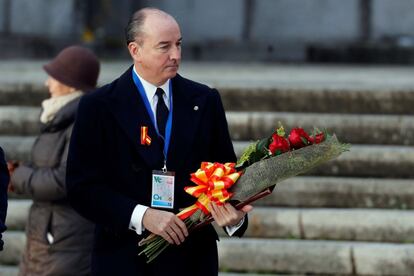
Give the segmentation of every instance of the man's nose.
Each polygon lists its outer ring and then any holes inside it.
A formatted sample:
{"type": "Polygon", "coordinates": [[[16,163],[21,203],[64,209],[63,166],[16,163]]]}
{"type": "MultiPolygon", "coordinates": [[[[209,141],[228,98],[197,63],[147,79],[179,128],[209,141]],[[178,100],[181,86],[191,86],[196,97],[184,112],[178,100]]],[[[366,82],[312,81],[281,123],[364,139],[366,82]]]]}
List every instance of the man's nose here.
{"type": "Polygon", "coordinates": [[[177,46],[175,48],[174,46],[171,52],[170,58],[174,60],[180,60],[181,58],[181,47],[177,46]]]}

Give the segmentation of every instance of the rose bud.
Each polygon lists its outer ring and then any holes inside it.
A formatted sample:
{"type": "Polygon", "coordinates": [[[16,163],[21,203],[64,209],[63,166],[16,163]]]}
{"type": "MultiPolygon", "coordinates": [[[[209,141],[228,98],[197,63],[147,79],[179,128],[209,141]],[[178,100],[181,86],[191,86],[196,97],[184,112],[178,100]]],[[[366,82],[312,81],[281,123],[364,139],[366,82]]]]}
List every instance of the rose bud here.
{"type": "Polygon", "coordinates": [[[294,149],[298,149],[312,143],[311,139],[307,133],[301,128],[295,128],[291,130],[291,132],[288,138],[291,145],[294,149]]]}
{"type": "Polygon", "coordinates": [[[310,137],[312,145],[313,144],[318,144],[324,141],[325,140],[325,136],[323,132],[317,134],[313,137],[310,137]]]}
{"type": "Polygon", "coordinates": [[[269,146],[269,150],[273,156],[274,155],[275,155],[283,153],[289,151],[290,149],[289,143],[287,139],[276,134],[275,133],[272,137],[272,141],[269,146]]]}

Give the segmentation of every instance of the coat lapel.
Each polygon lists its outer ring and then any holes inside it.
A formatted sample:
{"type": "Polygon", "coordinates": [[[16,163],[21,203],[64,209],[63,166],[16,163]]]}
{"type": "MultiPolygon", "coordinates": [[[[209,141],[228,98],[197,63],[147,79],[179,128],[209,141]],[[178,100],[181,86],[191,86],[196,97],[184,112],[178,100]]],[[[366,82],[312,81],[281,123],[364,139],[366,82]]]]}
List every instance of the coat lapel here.
{"type": "Polygon", "coordinates": [[[171,139],[168,153],[167,164],[168,169],[177,170],[181,167],[187,156],[193,148],[192,147],[193,142],[205,103],[205,97],[195,91],[191,91],[194,87],[186,85],[181,76],[178,75],[172,79],[173,99],[173,118],[171,139]]]}
{"type": "Polygon", "coordinates": [[[159,142],[157,134],[144,103],[132,79],[132,67],[130,67],[119,79],[114,90],[113,96],[108,104],[118,122],[127,135],[142,158],[151,168],[161,168],[163,161],[163,155],[161,146],[159,142]],[[151,145],[141,145],[141,127],[145,126],[148,127],[148,134],[151,139],[151,145]]]}

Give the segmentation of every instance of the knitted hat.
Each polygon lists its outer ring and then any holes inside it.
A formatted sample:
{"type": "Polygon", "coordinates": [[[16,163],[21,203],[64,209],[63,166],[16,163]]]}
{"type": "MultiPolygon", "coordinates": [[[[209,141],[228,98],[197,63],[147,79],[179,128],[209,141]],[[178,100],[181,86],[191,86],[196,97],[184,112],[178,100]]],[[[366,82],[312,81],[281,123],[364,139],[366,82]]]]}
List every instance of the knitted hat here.
{"type": "Polygon", "coordinates": [[[82,91],[86,91],[94,89],[96,86],[100,68],[100,64],[95,54],[90,50],[86,48],[78,46],[71,46],[64,49],[49,63],[43,66],[44,70],[53,78],[66,85],[82,91]]]}

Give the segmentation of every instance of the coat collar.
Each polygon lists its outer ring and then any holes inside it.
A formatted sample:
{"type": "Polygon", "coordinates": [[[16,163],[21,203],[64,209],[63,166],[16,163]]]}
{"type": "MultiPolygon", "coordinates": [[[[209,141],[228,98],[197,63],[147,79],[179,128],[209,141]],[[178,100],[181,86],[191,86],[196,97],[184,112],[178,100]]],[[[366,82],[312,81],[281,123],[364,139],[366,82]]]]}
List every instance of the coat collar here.
{"type": "MultiPolygon", "coordinates": [[[[117,81],[111,95],[108,99],[108,105],[123,130],[124,130],[138,152],[150,168],[157,169],[161,169],[164,158],[161,145],[158,139],[156,131],[143,101],[132,79],[132,65],[117,81]],[[141,129],[144,125],[148,127],[148,134],[152,140],[150,145],[141,145],[140,141],[141,129]]],[[[195,93],[191,91],[192,87],[180,76],[178,75],[172,79],[173,113],[172,130],[169,151],[167,155],[167,168],[170,170],[177,170],[183,163],[189,153],[202,112],[204,106],[205,98],[202,93],[195,93]]]]}

